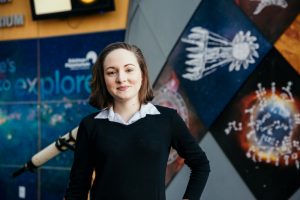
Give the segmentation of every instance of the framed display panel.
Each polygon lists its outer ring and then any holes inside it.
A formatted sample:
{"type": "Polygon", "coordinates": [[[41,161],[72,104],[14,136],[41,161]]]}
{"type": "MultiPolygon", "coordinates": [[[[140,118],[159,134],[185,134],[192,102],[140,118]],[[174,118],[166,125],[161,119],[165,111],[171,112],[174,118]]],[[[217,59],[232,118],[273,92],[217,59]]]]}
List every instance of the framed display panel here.
{"type": "Polygon", "coordinates": [[[274,47],[268,54],[242,87],[215,122],[210,129],[212,134],[224,152],[255,196],[259,199],[287,199],[300,187],[300,168],[299,161],[300,149],[299,145],[300,115],[300,93],[299,86],[300,82],[299,75],[279,53],[274,47]]]}

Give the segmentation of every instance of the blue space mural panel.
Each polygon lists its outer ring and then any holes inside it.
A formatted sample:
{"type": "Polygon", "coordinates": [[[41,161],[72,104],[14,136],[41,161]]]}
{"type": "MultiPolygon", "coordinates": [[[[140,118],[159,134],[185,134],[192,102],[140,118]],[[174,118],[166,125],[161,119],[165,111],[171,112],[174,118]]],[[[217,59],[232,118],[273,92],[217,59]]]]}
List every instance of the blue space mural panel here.
{"type": "Polygon", "coordinates": [[[89,84],[91,77],[91,70],[93,65],[96,61],[98,55],[101,49],[107,45],[112,41],[124,41],[119,36],[125,32],[123,31],[113,31],[109,32],[103,32],[100,34],[90,34],[67,36],[42,39],[40,41],[40,46],[41,84],[41,101],[73,99],[71,100],[82,99],[87,99],[90,92],[89,84]]]}
{"type": "Polygon", "coordinates": [[[15,200],[24,199],[37,200],[37,175],[35,174],[27,173],[17,179],[12,179],[10,175],[19,168],[13,167],[2,167],[0,164],[0,196],[1,200],[15,200]]]}
{"type": "Polygon", "coordinates": [[[70,172],[68,169],[62,168],[57,168],[45,167],[47,168],[41,170],[41,195],[42,193],[41,199],[46,200],[52,200],[63,199],[64,193],[69,180],[69,176],[70,172]]]}
{"type": "Polygon", "coordinates": [[[37,101],[38,97],[38,83],[37,78],[38,74],[37,57],[37,40],[22,40],[18,41],[10,41],[0,42],[0,102],[23,101],[37,101]]]}
{"type": "Polygon", "coordinates": [[[7,105],[0,105],[0,139],[1,143],[0,148],[0,164],[11,165],[20,165],[24,163],[24,158],[28,158],[36,152],[37,152],[38,148],[37,144],[38,138],[37,104],[9,104],[7,105]]]}
{"type": "Polygon", "coordinates": [[[207,127],[209,127],[232,97],[244,81],[254,69],[271,47],[271,46],[257,29],[253,25],[233,2],[225,0],[213,0],[209,1],[202,1],[180,37],[167,61],[167,65],[171,65],[174,69],[180,81],[181,86],[184,90],[200,118],[207,127]]]}
{"type": "Polygon", "coordinates": [[[65,190],[73,158],[73,153],[70,149],[60,154],[47,162],[33,173],[26,172],[12,179],[12,174],[22,167],[36,153],[49,145],[78,125],[81,119],[86,115],[98,111],[87,103],[90,92],[89,84],[91,76],[91,69],[98,55],[103,48],[110,43],[124,40],[125,30],[119,30],[111,31],[68,36],[0,42],[0,85],[5,87],[0,88],[0,138],[1,142],[0,149],[0,198],[15,200],[22,198],[27,199],[43,199],[52,200],[61,199],[65,190]]]}
{"type": "MultiPolygon", "coordinates": [[[[93,112],[96,112],[97,110],[89,105],[87,101],[81,100],[83,101],[68,101],[52,103],[48,102],[41,104],[41,144],[43,149],[45,147],[54,141],[58,139],[59,136],[61,136],[70,131],[78,125],[83,116],[93,112]]],[[[73,159],[73,154],[71,151],[67,151],[61,154],[60,154],[52,159],[43,166],[57,166],[70,167],[72,163],[73,159]]]]}

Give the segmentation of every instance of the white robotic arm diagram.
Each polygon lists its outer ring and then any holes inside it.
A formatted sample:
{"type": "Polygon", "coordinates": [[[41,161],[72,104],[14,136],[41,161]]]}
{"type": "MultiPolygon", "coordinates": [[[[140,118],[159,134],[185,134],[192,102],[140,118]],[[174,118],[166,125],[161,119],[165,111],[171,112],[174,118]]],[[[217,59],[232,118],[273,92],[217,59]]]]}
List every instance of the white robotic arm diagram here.
{"type": "Polygon", "coordinates": [[[32,157],[24,166],[12,174],[13,177],[16,177],[26,171],[30,171],[32,172],[39,167],[48,161],[62,152],[67,150],[69,149],[74,151],[75,149],[75,144],[77,135],[78,127],[78,126],[73,129],[64,135],[60,137],[54,142],[49,145],[34,155],[32,157]]]}

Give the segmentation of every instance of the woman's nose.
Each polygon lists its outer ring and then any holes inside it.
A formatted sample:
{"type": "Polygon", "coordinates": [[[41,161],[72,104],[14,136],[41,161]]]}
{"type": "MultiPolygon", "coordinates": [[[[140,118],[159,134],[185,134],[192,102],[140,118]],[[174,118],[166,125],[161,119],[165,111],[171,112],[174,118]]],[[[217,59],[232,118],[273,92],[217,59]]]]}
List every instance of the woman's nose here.
{"type": "Polygon", "coordinates": [[[122,82],[126,81],[127,77],[126,73],[121,71],[120,71],[117,76],[117,82],[122,82]]]}

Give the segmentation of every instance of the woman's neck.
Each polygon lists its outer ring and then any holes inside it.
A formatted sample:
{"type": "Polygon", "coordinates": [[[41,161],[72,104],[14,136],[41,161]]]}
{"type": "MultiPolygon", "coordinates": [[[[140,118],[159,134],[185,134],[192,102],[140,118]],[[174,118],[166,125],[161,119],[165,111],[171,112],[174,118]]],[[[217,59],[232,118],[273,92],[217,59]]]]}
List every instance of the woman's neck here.
{"type": "Polygon", "coordinates": [[[125,122],[128,122],[131,117],[138,111],[140,110],[141,105],[139,101],[137,101],[121,102],[115,101],[113,107],[114,112],[119,114],[125,122]]]}

